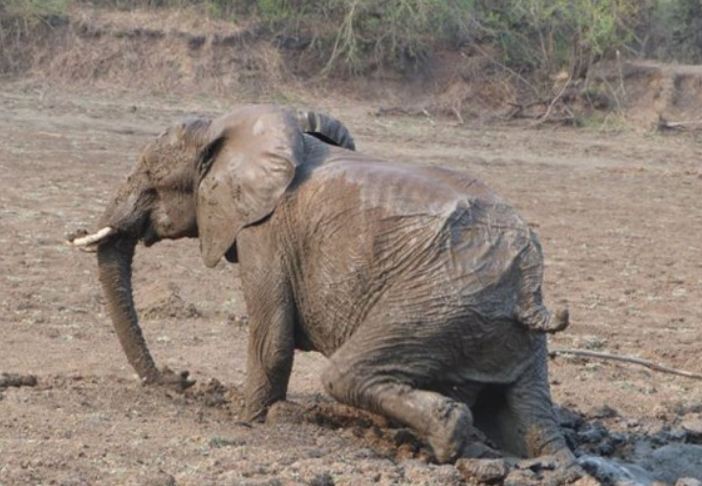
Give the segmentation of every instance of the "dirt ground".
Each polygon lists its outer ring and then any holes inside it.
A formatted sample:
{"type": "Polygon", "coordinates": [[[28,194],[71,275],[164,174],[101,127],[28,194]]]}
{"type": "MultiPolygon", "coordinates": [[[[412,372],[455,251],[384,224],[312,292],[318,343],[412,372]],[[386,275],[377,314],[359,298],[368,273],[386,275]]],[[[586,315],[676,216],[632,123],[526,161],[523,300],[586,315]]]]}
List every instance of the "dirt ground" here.
{"type": "MultiPolygon", "coordinates": [[[[117,343],[97,282],[95,255],[80,253],[64,244],[64,235],[78,227],[92,228],[114,186],[126,176],[141,145],[168,125],[190,112],[220,113],[230,101],[200,97],[192,99],[61,92],[38,84],[0,84],[0,371],[37,375],[37,386],[0,389],[0,484],[369,484],[461,484],[465,480],[453,466],[432,464],[425,449],[410,433],[384,420],[330,404],[318,380],[326,359],[315,353],[296,354],[289,399],[306,407],[304,414],[278,409],[268,424],[250,425],[240,422],[241,388],[245,374],[246,317],[235,265],[222,263],[212,271],[203,266],[196,241],[167,242],[136,252],[134,285],[143,328],[158,364],[189,371],[199,383],[184,395],[140,386],[117,343]]],[[[413,163],[443,164],[475,173],[515,205],[538,230],[546,256],[545,293],[550,304],[569,303],[573,325],[551,340],[552,348],[578,348],[637,356],[698,373],[702,372],[702,202],[702,143],[695,136],[516,126],[475,127],[422,118],[372,116],[375,107],[320,101],[315,107],[330,111],[349,126],[361,151],[413,163]]],[[[637,462],[666,484],[680,476],[702,477],[702,463],[650,459],[657,449],[702,444],[702,382],[615,363],[558,357],[551,361],[552,391],[569,438],[580,453],[637,462]]]]}

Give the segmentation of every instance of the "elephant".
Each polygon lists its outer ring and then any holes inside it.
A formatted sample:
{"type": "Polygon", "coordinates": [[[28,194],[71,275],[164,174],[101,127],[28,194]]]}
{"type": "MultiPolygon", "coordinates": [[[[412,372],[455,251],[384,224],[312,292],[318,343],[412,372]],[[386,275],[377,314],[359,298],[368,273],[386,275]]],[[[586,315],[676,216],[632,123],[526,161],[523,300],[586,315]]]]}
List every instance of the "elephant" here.
{"type": "Polygon", "coordinates": [[[223,259],[238,264],[249,320],[244,411],[248,420],[263,420],[270,406],[285,399],[295,350],[318,351],[329,359],[321,378],[324,389],[338,402],[380,414],[411,428],[430,446],[438,462],[450,462],[459,457],[489,457],[499,450],[516,457],[556,457],[563,465],[575,461],[555,418],[548,382],[547,334],[563,330],[569,323],[568,312],[547,310],[542,297],[543,255],[537,235],[519,214],[483,183],[461,171],[435,166],[386,161],[356,151],[352,136],[342,123],[328,116],[279,105],[242,105],[217,118],[190,117],[171,127],[145,146],[134,168],[106,208],[96,232],[72,239],[71,244],[97,252],[99,276],[117,335],[130,363],[145,384],[191,385],[187,375],[158,370],[142,335],[132,297],[131,272],[133,255],[139,241],[148,247],[164,239],[198,238],[204,265],[212,268],[223,259]]]}

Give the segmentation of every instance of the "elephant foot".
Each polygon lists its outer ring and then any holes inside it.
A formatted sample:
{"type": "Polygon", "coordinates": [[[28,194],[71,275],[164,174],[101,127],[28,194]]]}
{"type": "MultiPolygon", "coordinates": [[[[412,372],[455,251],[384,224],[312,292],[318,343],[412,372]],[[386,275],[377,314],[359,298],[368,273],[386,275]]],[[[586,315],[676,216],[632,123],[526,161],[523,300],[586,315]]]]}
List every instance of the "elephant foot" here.
{"type": "Polygon", "coordinates": [[[156,385],[171,389],[181,393],[194,385],[197,381],[189,379],[189,371],[184,371],[177,373],[167,367],[165,367],[157,373],[156,376],[147,378],[142,381],[144,385],[156,385]]]}
{"type": "Polygon", "coordinates": [[[472,415],[467,407],[463,403],[449,402],[443,406],[440,414],[443,418],[443,429],[438,429],[434,432],[429,434],[428,440],[439,463],[450,462],[458,458],[490,459],[503,457],[500,453],[488,445],[489,441],[485,435],[473,425],[472,415]]]}
{"type": "Polygon", "coordinates": [[[479,459],[498,459],[504,457],[500,452],[481,441],[476,440],[467,443],[463,446],[460,453],[460,457],[464,458],[479,459]]]}

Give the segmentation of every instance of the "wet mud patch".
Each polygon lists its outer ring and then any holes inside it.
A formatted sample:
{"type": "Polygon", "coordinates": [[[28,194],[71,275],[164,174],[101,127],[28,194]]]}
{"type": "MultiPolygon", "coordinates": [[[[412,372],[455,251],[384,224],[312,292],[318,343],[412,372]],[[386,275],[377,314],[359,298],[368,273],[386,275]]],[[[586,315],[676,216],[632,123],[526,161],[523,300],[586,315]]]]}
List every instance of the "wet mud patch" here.
{"type": "MultiPolygon", "coordinates": [[[[603,405],[585,413],[557,406],[556,413],[569,445],[576,454],[579,464],[589,476],[576,480],[573,471],[561,467],[550,458],[524,459],[506,457],[501,459],[460,459],[453,465],[465,484],[491,484],[509,486],[521,486],[551,484],[569,484],[573,481],[580,486],[625,484],[650,486],[662,484],[671,484],[691,478],[702,478],[702,447],[699,443],[702,432],[702,417],[698,411],[678,416],[670,422],[658,418],[644,421],[621,416],[616,410],[603,405]]],[[[311,424],[334,432],[354,443],[356,447],[373,451],[376,456],[388,459],[397,464],[410,461],[428,466],[437,465],[430,448],[410,430],[383,417],[327,400],[317,396],[313,404],[304,405],[288,402],[280,402],[272,406],[266,421],[267,427],[288,424],[311,424]]]]}
{"type": "Polygon", "coordinates": [[[699,444],[702,437],[702,416],[694,407],[660,414],[663,418],[635,419],[621,415],[611,407],[601,406],[584,413],[572,409],[557,407],[557,415],[569,445],[579,458],[579,462],[587,472],[605,484],[618,484],[625,481],[646,485],[659,481],[669,485],[686,478],[702,478],[702,448],[699,444]]]}

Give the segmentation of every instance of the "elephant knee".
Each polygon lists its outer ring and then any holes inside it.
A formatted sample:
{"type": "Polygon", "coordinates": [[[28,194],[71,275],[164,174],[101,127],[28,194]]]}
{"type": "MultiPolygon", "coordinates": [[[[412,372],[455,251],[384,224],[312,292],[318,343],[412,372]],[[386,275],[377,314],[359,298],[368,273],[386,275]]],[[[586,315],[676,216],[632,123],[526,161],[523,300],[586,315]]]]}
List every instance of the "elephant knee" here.
{"type": "Polygon", "coordinates": [[[321,378],[322,384],[329,395],[340,402],[355,406],[363,407],[367,405],[363,399],[364,391],[364,384],[367,384],[370,380],[364,378],[363,374],[357,370],[353,370],[347,367],[341,367],[332,362],[323,373],[321,378]]]}
{"type": "Polygon", "coordinates": [[[333,361],[324,371],[321,377],[322,384],[326,391],[333,397],[338,400],[343,401],[342,398],[347,387],[348,378],[345,376],[349,373],[342,372],[333,361]]]}

